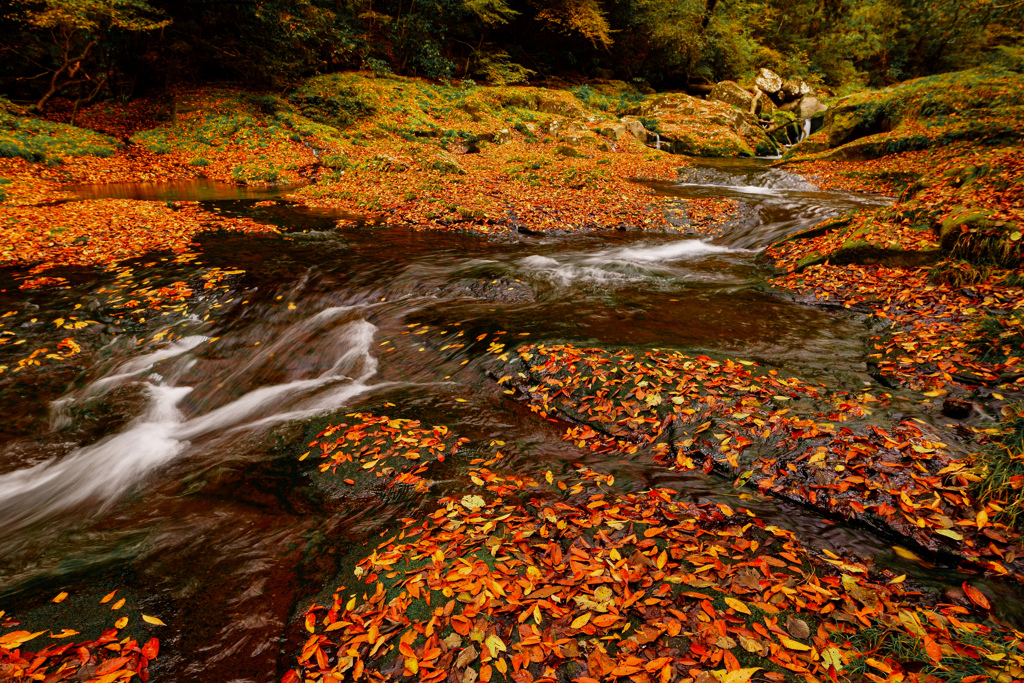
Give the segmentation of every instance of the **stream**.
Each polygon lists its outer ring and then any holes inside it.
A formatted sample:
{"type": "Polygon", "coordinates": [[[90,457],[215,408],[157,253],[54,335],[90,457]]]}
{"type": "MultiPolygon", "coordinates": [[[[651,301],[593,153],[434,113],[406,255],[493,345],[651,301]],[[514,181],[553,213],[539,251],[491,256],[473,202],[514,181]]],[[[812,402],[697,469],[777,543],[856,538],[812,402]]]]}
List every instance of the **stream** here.
{"type": "MultiPolygon", "coordinates": [[[[467,479],[467,461],[493,455],[492,441],[504,441],[502,468],[541,479],[545,472],[568,473],[576,462],[615,476],[615,492],[668,486],[695,500],[714,500],[750,508],[769,523],[792,529],[806,545],[867,558],[905,574],[927,590],[943,591],[965,580],[955,569],[901,560],[891,549],[897,541],[781,501],[732,489],[732,482],[668,469],[643,458],[591,454],[561,439],[562,427],[541,420],[507,397],[488,374],[495,362],[477,336],[501,332],[509,349],[522,342],[569,342],[582,346],[671,348],[754,360],[830,387],[880,388],[865,366],[868,320],[844,311],[806,305],[769,293],[757,255],[763,246],[834,215],[891,201],[881,197],[821,191],[797,176],[749,159],[688,168],[678,182],[657,184],[657,193],[680,198],[723,196],[740,201],[740,211],[718,239],[625,232],[561,236],[517,235],[495,239],[465,234],[368,227],[334,228],[337,215],[278,201],[286,190],[251,190],[206,183],[72,188],[83,198],[113,196],[157,200],[197,199],[209,210],[275,224],[283,235],[208,234],[201,239],[203,265],[247,271],[209,306],[217,315],[173,322],[175,341],[142,343],[125,332],[77,371],[29,384],[6,373],[0,385],[8,420],[0,435],[0,608],[42,625],[50,598],[60,590],[100,596],[116,588],[165,622],[153,681],[279,681],[303,635],[295,616],[336,577],[343,554],[391,528],[397,520],[433,510],[439,497],[480,491],[467,479]],[[466,451],[427,492],[334,490],[317,484],[297,456],[324,425],[356,410],[443,424],[470,440],[466,451]],[[465,347],[444,349],[444,340],[461,333],[465,347]]],[[[64,314],[64,294],[19,291],[4,272],[0,307],[37,306],[40,321],[64,314]]],[[[912,417],[934,423],[911,394],[893,390],[893,403],[879,418],[912,417]]],[[[1020,624],[1018,587],[990,582],[1004,619],[1020,624]]],[[[68,273],[79,297],[104,284],[96,274],[68,273]]],[[[136,270],[157,279],[170,266],[158,261],[136,270]]]]}

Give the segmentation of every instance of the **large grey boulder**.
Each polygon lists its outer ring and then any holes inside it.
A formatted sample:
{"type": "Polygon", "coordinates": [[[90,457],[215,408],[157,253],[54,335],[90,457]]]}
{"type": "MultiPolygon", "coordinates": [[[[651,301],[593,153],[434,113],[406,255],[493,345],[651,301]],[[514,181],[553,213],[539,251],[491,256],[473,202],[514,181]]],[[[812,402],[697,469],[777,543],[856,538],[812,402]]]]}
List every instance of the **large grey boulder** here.
{"type": "Polygon", "coordinates": [[[781,90],[783,83],[783,79],[776,73],[766,68],[762,68],[755,80],[755,84],[761,91],[770,95],[777,93],[781,90]]]}

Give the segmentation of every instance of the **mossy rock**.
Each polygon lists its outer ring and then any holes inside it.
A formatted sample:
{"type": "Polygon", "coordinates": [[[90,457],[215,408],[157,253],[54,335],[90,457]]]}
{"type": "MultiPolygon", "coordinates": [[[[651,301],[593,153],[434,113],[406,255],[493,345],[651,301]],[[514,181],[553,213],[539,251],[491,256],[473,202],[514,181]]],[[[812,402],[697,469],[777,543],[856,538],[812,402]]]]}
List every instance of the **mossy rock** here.
{"type": "Polygon", "coordinates": [[[554,150],[555,155],[571,158],[586,158],[586,155],[582,153],[574,147],[567,145],[557,145],[554,150]]]}
{"type": "Polygon", "coordinates": [[[861,240],[850,239],[834,251],[827,253],[811,253],[795,265],[797,271],[827,262],[833,265],[878,265],[896,268],[917,268],[935,264],[940,259],[939,250],[907,250],[881,247],[861,240]]]}
{"type": "Polygon", "coordinates": [[[977,265],[988,265],[1004,268],[1020,268],[1024,259],[1024,239],[1022,235],[1023,226],[1013,222],[992,218],[992,210],[964,208],[942,222],[940,229],[940,243],[943,255],[977,265]]]}
{"type": "Polygon", "coordinates": [[[428,158],[424,163],[425,169],[437,171],[443,174],[460,175],[465,175],[467,172],[450,156],[446,154],[440,154],[428,158]]]}

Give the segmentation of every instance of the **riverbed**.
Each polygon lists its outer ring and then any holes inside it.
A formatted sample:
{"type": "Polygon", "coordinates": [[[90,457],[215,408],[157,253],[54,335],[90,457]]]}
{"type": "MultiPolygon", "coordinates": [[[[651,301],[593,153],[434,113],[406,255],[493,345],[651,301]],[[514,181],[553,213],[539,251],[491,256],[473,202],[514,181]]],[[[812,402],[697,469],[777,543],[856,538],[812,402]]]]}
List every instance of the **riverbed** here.
{"type": "MultiPolygon", "coordinates": [[[[197,200],[208,210],[274,224],[281,235],[208,234],[201,239],[202,266],[246,271],[206,305],[207,315],[169,322],[161,340],[123,332],[73,371],[27,382],[7,374],[0,386],[8,416],[0,456],[0,607],[43,629],[50,598],[60,590],[101,595],[116,589],[167,623],[152,671],[156,680],[278,681],[303,633],[295,617],[334,580],[349,549],[435,507],[438,498],[476,491],[466,471],[471,458],[487,458],[501,442],[504,469],[536,477],[568,471],[577,463],[614,476],[616,492],[668,486],[695,500],[713,500],[749,508],[767,521],[792,530],[805,545],[858,556],[898,570],[933,591],[958,586],[964,577],[942,564],[912,562],[893,553],[894,540],[734,486],[732,481],[666,469],[645,456],[629,458],[595,455],[563,440],[561,426],[536,418],[496,384],[490,344],[570,342],[578,346],[662,348],[751,360],[828,387],[847,390],[879,386],[866,365],[869,318],[784,297],[770,291],[758,253],[765,246],[832,216],[892,201],[884,197],[820,191],[807,181],[757,160],[697,166],[655,190],[671,198],[727,197],[740,203],[740,210],[716,238],[621,231],[568,236],[520,234],[498,238],[375,227],[366,223],[337,229],[337,214],[303,208],[286,200],[287,189],[252,191],[208,184],[69,188],[84,199],[112,196],[161,201],[197,200]],[[446,425],[471,443],[425,491],[336,489],[319,485],[299,457],[319,428],[356,410],[446,425]]],[[[8,308],[34,306],[40,322],[65,315],[68,294],[20,291],[9,282],[0,299],[8,308]]],[[[894,400],[879,420],[935,418],[919,411],[914,396],[889,388],[894,400]]],[[[80,298],[106,285],[105,275],[65,273],[80,298]]],[[[135,273],[156,280],[174,277],[162,261],[143,258],[135,273]]],[[[1017,622],[1016,601],[1005,599],[1001,616],[1017,622]]],[[[992,584],[992,591],[1010,598],[1017,588],[992,584]]]]}

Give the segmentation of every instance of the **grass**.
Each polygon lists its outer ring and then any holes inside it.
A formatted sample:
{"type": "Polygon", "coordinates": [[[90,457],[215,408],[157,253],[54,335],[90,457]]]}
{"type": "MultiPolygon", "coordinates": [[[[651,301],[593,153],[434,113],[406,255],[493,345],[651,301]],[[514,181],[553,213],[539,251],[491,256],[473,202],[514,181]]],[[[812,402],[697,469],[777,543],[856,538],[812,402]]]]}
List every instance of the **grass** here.
{"type": "MultiPolygon", "coordinates": [[[[902,629],[895,627],[874,626],[862,629],[851,635],[837,634],[833,637],[841,642],[848,639],[862,654],[846,664],[841,672],[850,680],[860,680],[870,673],[876,675],[881,672],[868,663],[869,659],[883,660],[890,658],[899,662],[905,667],[920,668],[919,677],[931,676],[939,680],[951,683],[959,683],[970,676],[983,676],[989,681],[990,673],[982,662],[989,661],[981,658],[977,659],[957,653],[944,655],[939,663],[934,662],[925,650],[922,640],[902,629]]],[[[958,644],[984,652],[1000,651],[999,646],[984,639],[965,629],[956,630],[958,644]]]]}
{"type": "Polygon", "coordinates": [[[976,473],[979,479],[973,486],[975,494],[982,503],[997,502],[1002,509],[999,515],[1007,524],[1019,529],[1024,521],[1024,403],[1010,403],[1005,406],[1001,440],[991,443],[974,456],[976,473]]]}
{"type": "Polygon", "coordinates": [[[59,164],[67,156],[86,156],[107,157],[112,156],[120,145],[115,139],[93,131],[66,124],[55,123],[24,115],[7,101],[0,98],[0,157],[21,158],[29,161],[59,164]]]}

